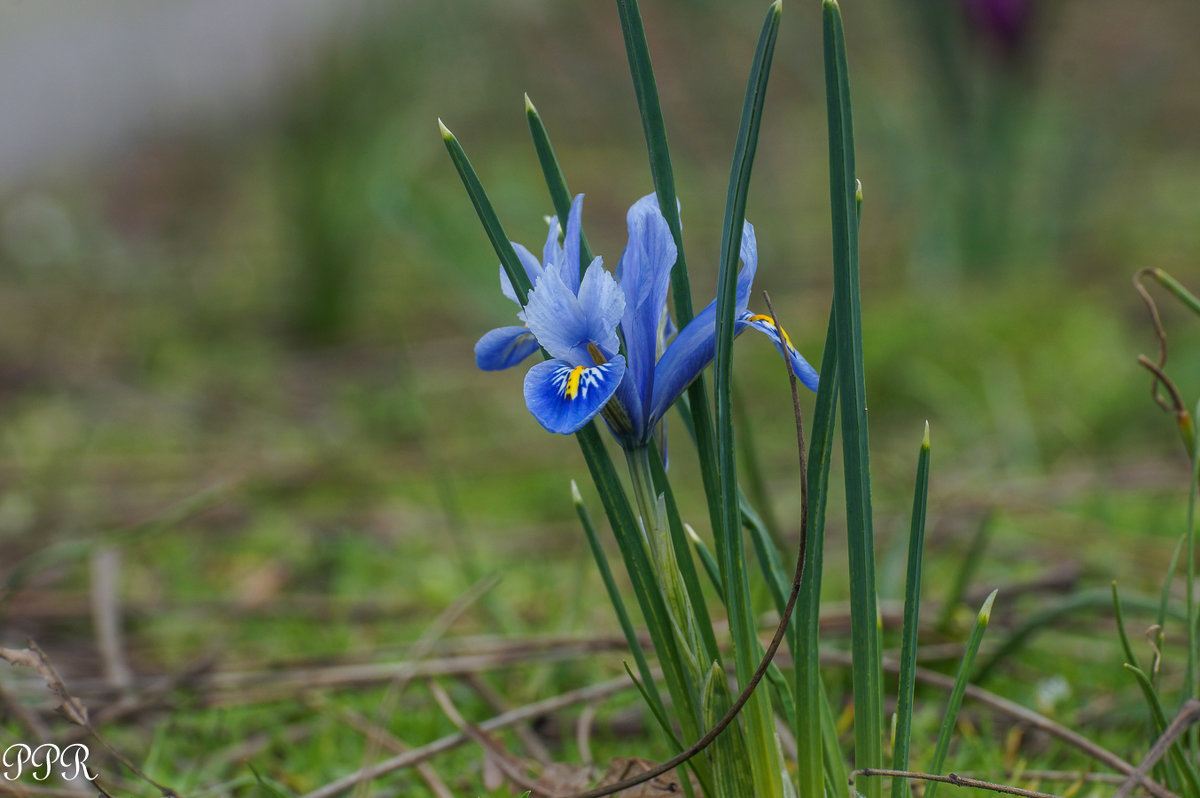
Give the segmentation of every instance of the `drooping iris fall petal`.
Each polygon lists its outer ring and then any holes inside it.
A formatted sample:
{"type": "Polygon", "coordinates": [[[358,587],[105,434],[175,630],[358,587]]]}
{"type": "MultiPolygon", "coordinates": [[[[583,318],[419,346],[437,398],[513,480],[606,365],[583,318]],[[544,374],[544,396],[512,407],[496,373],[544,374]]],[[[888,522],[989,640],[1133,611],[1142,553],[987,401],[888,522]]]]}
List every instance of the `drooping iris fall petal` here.
{"type": "Polygon", "coordinates": [[[575,365],[560,359],[549,360],[534,366],[527,375],[523,386],[527,406],[534,417],[548,431],[564,434],[575,433],[601,411],[612,397],[626,372],[624,358],[619,355],[600,366],[575,365]]]}
{"type": "Polygon", "coordinates": [[[503,370],[516,365],[538,350],[539,346],[536,339],[526,326],[508,326],[491,330],[482,337],[475,346],[476,365],[483,370],[503,370]]]}

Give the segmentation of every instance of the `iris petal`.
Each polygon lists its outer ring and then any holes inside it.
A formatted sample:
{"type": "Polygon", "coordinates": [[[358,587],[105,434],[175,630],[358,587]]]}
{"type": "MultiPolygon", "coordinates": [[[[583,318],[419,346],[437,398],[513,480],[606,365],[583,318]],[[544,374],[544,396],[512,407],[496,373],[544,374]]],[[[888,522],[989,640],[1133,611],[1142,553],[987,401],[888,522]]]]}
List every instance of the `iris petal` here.
{"type": "Polygon", "coordinates": [[[569,214],[563,242],[562,272],[564,283],[577,292],[580,288],[581,272],[580,248],[581,234],[581,218],[583,195],[579,194],[574,198],[569,214]]]}
{"type": "Polygon", "coordinates": [[[528,328],[521,326],[506,326],[489,331],[475,345],[476,365],[483,370],[503,370],[516,365],[538,350],[538,343],[528,328]]]}
{"type": "MultiPolygon", "coordinates": [[[[515,242],[510,242],[523,266],[532,286],[537,284],[543,272],[543,268],[534,255],[524,246],[515,242]]],[[[499,268],[500,285],[503,295],[518,305],[521,305],[513,286],[502,264],[499,268]]]]}
{"type": "Polygon", "coordinates": [[[588,349],[589,344],[596,344],[607,358],[613,356],[620,346],[616,331],[624,305],[624,299],[611,275],[607,273],[597,259],[589,268],[578,296],[564,283],[558,267],[546,269],[534,290],[530,292],[525,312],[528,325],[540,344],[554,357],[566,360],[575,365],[592,365],[594,361],[588,349]]]}
{"type": "Polygon", "coordinates": [[[736,293],[736,310],[738,315],[747,308],[753,283],[757,268],[757,251],[755,231],[752,225],[747,220],[744,224],[740,248],[740,256],[743,263],[738,275],[736,293]]]}
{"type": "Polygon", "coordinates": [[[649,424],[661,418],[680,395],[712,360],[715,354],[715,326],[716,306],[715,299],[696,315],[674,338],[655,367],[652,400],[650,404],[649,424]]]}
{"type": "MultiPolygon", "coordinates": [[[[653,392],[649,418],[651,425],[663,416],[679,396],[711,361],[715,355],[715,330],[716,300],[714,299],[681,330],[669,344],[654,369],[653,392]]],[[[744,222],[740,249],[742,266],[738,274],[736,288],[736,317],[743,315],[748,304],[757,267],[757,251],[755,231],[750,222],[744,222]]],[[[735,336],[744,328],[740,325],[735,325],[735,336]]]]}
{"type": "MultiPolygon", "coordinates": [[[[639,405],[646,407],[651,397],[658,349],[660,324],[665,308],[671,270],[677,258],[677,249],[669,228],[661,213],[656,194],[649,194],[633,205],[627,215],[629,239],[619,265],[620,286],[625,296],[625,309],[621,325],[633,388],[640,398],[639,405]]],[[[643,438],[649,434],[649,421],[643,412],[634,421],[637,435],[643,438]]]]}
{"type": "Polygon", "coordinates": [[[548,219],[549,229],[543,249],[542,263],[545,268],[558,265],[561,261],[563,251],[558,239],[563,230],[556,215],[548,219]]]}
{"type": "MultiPolygon", "coordinates": [[[[711,361],[715,355],[715,318],[716,300],[708,305],[676,336],[658,363],[655,370],[653,399],[650,410],[649,423],[653,424],[664,415],[679,396],[711,361]]],[[[818,373],[790,343],[782,340],[768,318],[756,318],[751,312],[743,310],[736,316],[734,332],[735,338],[748,328],[753,328],[769,337],[780,352],[786,350],[797,378],[809,389],[816,391],[819,382],[818,373]]]]}
{"type": "Polygon", "coordinates": [[[529,371],[524,384],[524,393],[528,409],[537,421],[549,431],[564,434],[574,433],[595,417],[614,394],[625,373],[625,359],[618,355],[602,365],[589,367],[575,365],[567,361],[556,359],[537,364],[529,371]]]}
{"type": "Polygon", "coordinates": [[[788,356],[791,361],[792,369],[796,376],[805,386],[814,391],[818,389],[819,380],[818,373],[792,345],[784,330],[782,336],[769,317],[755,315],[744,311],[738,318],[738,328],[750,327],[761,332],[769,338],[780,353],[788,356]]]}

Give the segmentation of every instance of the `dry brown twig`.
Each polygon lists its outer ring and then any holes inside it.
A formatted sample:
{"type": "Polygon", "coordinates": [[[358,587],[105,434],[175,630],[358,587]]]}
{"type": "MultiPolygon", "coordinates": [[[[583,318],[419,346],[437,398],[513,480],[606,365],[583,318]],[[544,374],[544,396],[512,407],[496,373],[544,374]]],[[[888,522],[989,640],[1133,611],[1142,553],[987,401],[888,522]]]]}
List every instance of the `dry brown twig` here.
{"type": "Polygon", "coordinates": [[[542,792],[542,786],[535,780],[527,776],[522,766],[491,737],[474,725],[466,721],[456,708],[452,700],[442,687],[434,679],[429,679],[426,684],[435,701],[450,721],[473,741],[484,749],[486,755],[503,773],[506,778],[521,789],[542,792]]]}
{"type": "Polygon", "coordinates": [[[1200,719],[1200,700],[1192,696],[1184,704],[1180,711],[1156,741],[1143,759],[1118,790],[1114,798],[1128,798],[1141,780],[1166,753],[1177,738],[1200,719]]]}
{"type": "Polygon", "coordinates": [[[33,668],[45,681],[47,686],[62,702],[58,709],[69,721],[86,729],[92,737],[128,770],[157,789],[165,796],[172,798],[181,798],[174,790],[159,783],[146,774],[127,757],[110,744],[91,722],[86,707],[68,691],[64,681],[35,640],[28,640],[28,649],[16,649],[0,648],[0,658],[12,664],[33,668]]]}
{"type": "Polygon", "coordinates": [[[1060,798],[1053,794],[975,779],[953,773],[942,775],[900,770],[864,768],[855,770],[850,773],[850,782],[852,790],[856,776],[902,778],[951,784],[955,786],[977,788],[999,793],[1020,796],[1024,798],[1060,798]]]}
{"type": "MultiPolygon", "coordinates": [[[[1135,772],[1135,766],[1080,734],[1030,709],[974,685],[967,685],[965,695],[1015,720],[1022,722],[1061,740],[1085,753],[1096,760],[1127,776],[1135,772]]],[[[954,687],[954,679],[937,672],[918,667],[915,672],[915,679],[950,692],[954,687]]],[[[1138,783],[1157,798],[1179,798],[1174,793],[1144,774],[1139,777],[1138,783]]],[[[838,652],[821,652],[821,662],[836,662],[848,667],[851,663],[849,655],[838,652]]],[[[882,663],[885,671],[899,673],[899,662],[885,658],[882,663]]]]}
{"type": "MultiPolygon", "coordinates": [[[[358,730],[381,747],[389,750],[394,754],[408,754],[413,748],[391,732],[360,713],[337,703],[319,694],[314,694],[305,698],[306,704],[316,709],[335,712],[342,721],[358,730]]],[[[453,794],[429,762],[420,762],[413,767],[436,798],[454,798],[453,794]]],[[[362,784],[370,783],[365,780],[362,784]]]]}
{"type": "Polygon", "coordinates": [[[1166,412],[1173,413],[1184,440],[1189,456],[1195,457],[1193,450],[1195,430],[1191,416],[1178,388],[1164,371],[1168,356],[1167,336],[1157,306],[1142,282],[1143,277],[1149,276],[1170,288],[1164,279],[1174,282],[1164,273],[1154,268],[1142,268],[1135,275],[1132,282],[1148,309],[1159,346],[1159,356],[1156,364],[1144,355],[1139,355],[1136,362],[1152,374],[1151,391],[1152,398],[1159,407],[1166,412]],[[1169,404],[1159,393],[1160,384],[1171,395],[1169,404]]]}
{"type": "Polygon", "coordinates": [[[97,646],[104,664],[105,678],[112,687],[124,693],[133,685],[133,674],[126,660],[121,631],[121,618],[119,592],[120,556],[119,549],[111,545],[101,545],[94,550],[91,557],[91,598],[93,623],[95,630],[97,646]]]}
{"type": "MultiPolygon", "coordinates": [[[[492,732],[579,704],[594,702],[633,688],[633,684],[626,675],[622,677],[575,690],[547,699],[526,705],[478,724],[477,728],[484,732],[492,732]]],[[[469,742],[470,738],[462,731],[439,739],[417,749],[351,773],[302,797],[307,798],[331,798],[367,779],[374,779],[386,774],[423,762],[434,756],[469,742]]],[[[653,678],[659,678],[661,673],[656,671],[653,678]]]]}
{"type": "MultiPolygon", "coordinates": [[[[492,574],[478,581],[464,594],[458,597],[440,613],[418,639],[412,648],[410,659],[415,662],[423,661],[432,651],[437,642],[467,611],[481,597],[494,587],[499,581],[498,574],[492,574]]],[[[396,703],[403,694],[412,678],[410,674],[400,673],[390,683],[375,713],[376,725],[381,723],[394,712],[396,703]]],[[[379,740],[369,735],[362,759],[364,764],[375,759],[379,751],[379,740]]],[[[370,782],[364,782],[356,787],[356,795],[365,798],[370,782]]]]}
{"type": "Polygon", "coordinates": [[[581,759],[586,766],[594,764],[590,744],[591,732],[599,704],[591,703],[584,706],[580,713],[575,726],[577,748],[581,759]]]}
{"type": "MultiPolygon", "coordinates": [[[[511,709],[503,699],[486,681],[480,673],[471,673],[462,675],[461,680],[470,687],[486,702],[493,712],[501,714],[511,709]]],[[[512,731],[526,748],[533,759],[543,766],[548,765],[553,761],[553,757],[537,735],[528,724],[522,723],[513,727],[512,731]]],[[[594,709],[594,705],[588,705],[583,712],[594,709]]]]}

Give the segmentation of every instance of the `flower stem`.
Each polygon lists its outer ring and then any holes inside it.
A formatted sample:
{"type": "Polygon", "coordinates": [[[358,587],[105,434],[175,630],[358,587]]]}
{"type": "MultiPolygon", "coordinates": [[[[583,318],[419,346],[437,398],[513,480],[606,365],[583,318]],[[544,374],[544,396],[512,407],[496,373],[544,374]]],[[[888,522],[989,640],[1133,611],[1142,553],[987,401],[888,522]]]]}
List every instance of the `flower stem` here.
{"type": "Polygon", "coordinates": [[[686,664],[701,681],[708,670],[702,666],[699,655],[702,650],[698,623],[686,589],[667,524],[665,503],[654,488],[653,473],[650,457],[657,455],[648,446],[625,449],[635,497],[641,515],[643,534],[662,594],[671,617],[677,639],[688,660],[686,664]]]}

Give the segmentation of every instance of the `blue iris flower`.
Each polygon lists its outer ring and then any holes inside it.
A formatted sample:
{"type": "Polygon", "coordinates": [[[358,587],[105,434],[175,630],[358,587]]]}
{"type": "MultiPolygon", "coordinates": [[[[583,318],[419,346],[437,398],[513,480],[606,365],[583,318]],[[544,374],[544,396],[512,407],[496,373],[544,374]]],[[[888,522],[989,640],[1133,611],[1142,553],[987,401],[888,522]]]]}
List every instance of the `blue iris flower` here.
{"type": "MultiPolygon", "coordinates": [[[[687,387],[715,357],[716,301],[711,302],[676,334],[665,309],[671,271],[678,250],[653,193],[634,203],[627,215],[629,240],[613,277],[596,257],[580,277],[581,194],[572,203],[562,246],[558,242],[558,222],[552,219],[541,263],[524,246],[512,244],[533,285],[523,311],[517,316],[525,325],[498,328],[482,336],[475,349],[477,363],[481,369],[496,370],[514,366],[542,347],[552,358],[534,366],[525,379],[524,392],[529,411],[549,432],[574,433],[600,413],[623,447],[631,449],[648,445],[660,420],[687,387]]],[[[753,225],[744,225],[736,298],[735,336],[750,327],[763,333],[790,358],[795,374],[808,388],[817,390],[818,374],[767,316],[752,314],[747,308],[758,259],[753,225]]],[[[516,303],[518,297],[501,268],[501,291],[516,303]]]]}

